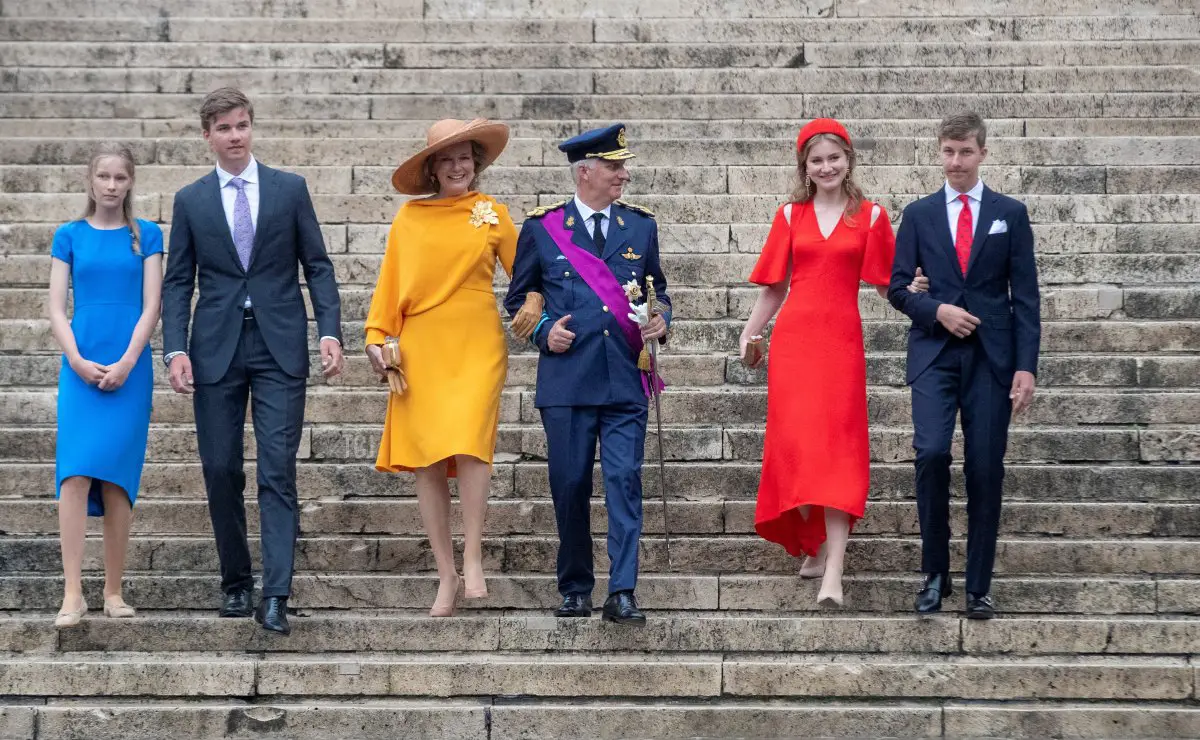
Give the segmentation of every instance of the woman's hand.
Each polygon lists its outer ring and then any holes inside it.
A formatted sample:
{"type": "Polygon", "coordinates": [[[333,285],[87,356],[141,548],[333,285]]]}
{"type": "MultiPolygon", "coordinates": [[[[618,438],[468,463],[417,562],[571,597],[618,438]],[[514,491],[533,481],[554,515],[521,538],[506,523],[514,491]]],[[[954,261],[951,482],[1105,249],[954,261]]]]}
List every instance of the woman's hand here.
{"type": "Polygon", "coordinates": [[[373,370],[377,375],[381,381],[386,380],[387,368],[383,359],[382,346],[373,344],[366,347],[366,352],[373,370]]]}
{"type": "Polygon", "coordinates": [[[748,335],[743,333],[739,339],[739,357],[745,366],[752,369],[759,367],[765,358],[765,354],[762,350],[762,345],[763,337],[760,335],[748,335]]]}
{"type": "Polygon", "coordinates": [[[79,357],[69,362],[71,368],[87,385],[99,385],[104,379],[109,368],[94,362],[79,357]]]}
{"type": "Polygon", "coordinates": [[[107,367],[107,371],[104,376],[99,382],[98,386],[100,390],[107,391],[114,391],[122,387],[133,367],[133,363],[129,362],[125,360],[121,360],[114,364],[107,367]]]}

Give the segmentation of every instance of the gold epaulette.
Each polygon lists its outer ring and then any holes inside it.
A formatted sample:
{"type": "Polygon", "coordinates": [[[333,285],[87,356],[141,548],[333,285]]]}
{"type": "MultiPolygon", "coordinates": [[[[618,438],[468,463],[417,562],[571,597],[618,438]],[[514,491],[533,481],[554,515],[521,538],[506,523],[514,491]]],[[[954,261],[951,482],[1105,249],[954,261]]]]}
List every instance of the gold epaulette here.
{"type": "Polygon", "coordinates": [[[540,217],[551,211],[561,208],[566,205],[567,201],[563,200],[558,202],[546,205],[540,206],[526,212],[526,217],[540,217]]]}
{"type": "Polygon", "coordinates": [[[643,206],[631,203],[621,200],[617,200],[616,203],[624,207],[652,218],[655,216],[654,212],[643,206]]]}

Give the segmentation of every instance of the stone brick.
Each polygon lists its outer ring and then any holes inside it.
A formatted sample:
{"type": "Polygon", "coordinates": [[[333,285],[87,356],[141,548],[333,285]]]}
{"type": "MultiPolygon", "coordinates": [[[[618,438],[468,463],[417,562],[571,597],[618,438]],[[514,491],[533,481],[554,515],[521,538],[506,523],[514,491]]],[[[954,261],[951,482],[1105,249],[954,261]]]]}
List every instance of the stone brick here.
{"type": "Polygon", "coordinates": [[[1131,706],[1106,706],[1093,704],[1055,705],[1010,702],[1001,707],[970,706],[948,703],[943,710],[946,736],[965,737],[1000,736],[1018,738],[1053,737],[1103,737],[1119,738],[1184,737],[1200,733],[1200,710],[1188,707],[1163,707],[1141,703],[1131,706]]]}

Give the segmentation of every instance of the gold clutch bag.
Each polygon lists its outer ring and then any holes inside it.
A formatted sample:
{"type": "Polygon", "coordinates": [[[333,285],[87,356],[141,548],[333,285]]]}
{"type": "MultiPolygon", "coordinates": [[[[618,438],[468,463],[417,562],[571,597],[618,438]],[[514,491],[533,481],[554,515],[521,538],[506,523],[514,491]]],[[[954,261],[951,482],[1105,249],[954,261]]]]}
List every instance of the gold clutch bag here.
{"type": "Polygon", "coordinates": [[[745,354],[743,358],[743,364],[749,368],[753,368],[759,365],[765,355],[766,349],[765,339],[761,336],[755,336],[748,341],[745,354]]]}
{"type": "Polygon", "coordinates": [[[391,392],[400,395],[407,389],[405,374],[401,366],[401,356],[398,337],[388,336],[381,348],[383,361],[387,369],[385,381],[389,384],[391,392]]]}

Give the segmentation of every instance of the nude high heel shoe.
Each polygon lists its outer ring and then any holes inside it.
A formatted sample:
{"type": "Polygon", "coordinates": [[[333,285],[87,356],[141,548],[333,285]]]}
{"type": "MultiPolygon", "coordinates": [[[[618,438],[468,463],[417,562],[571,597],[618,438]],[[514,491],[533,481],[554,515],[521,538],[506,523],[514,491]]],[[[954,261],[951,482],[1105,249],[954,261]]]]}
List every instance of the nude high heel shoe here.
{"type": "MultiPolygon", "coordinates": [[[[452,617],[455,612],[458,593],[462,583],[462,578],[455,574],[455,585],[449,603],[435,601],[428,614],[432,617],[452,617]]],[[[439,587],[439,596],[442,590],[439,587]]]]}

